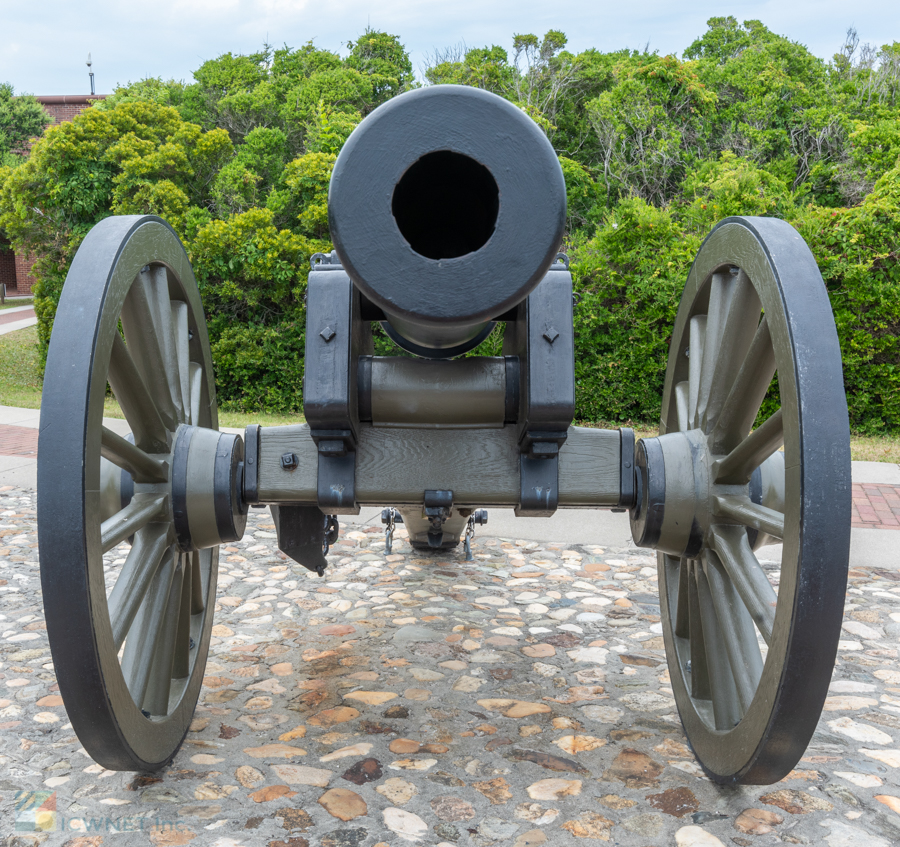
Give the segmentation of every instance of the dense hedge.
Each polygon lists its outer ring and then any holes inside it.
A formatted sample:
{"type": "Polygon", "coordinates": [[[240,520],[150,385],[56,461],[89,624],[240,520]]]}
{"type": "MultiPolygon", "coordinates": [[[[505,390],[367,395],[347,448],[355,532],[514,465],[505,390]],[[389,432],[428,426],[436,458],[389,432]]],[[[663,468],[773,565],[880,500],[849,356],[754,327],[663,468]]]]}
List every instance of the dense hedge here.
{"type": "MultiPolygon", "coordinates": [[[[852,36],[827,63],[755,21],[711,18],[707,31],[678,57],[630,51],[569,53],[562,32],[514,36],[511,53],[497,46],[437,53],[424,72],[426,84],[456,83],[482,87],[509,99],[535,119],[555,146],[566,181],[568,209],[565,243],[580,300],[575,312],[577,417],[584,421],[653,423],[658,417],[670,335],[683,286],[697,249],[717,221],[728,215],[770,215],[792,222],[807,240],[823,273],[837,322],[852,426],[867,432],[900,431],[900,43],[860,51],[852,36]]],[[[192,260],[208,316],[219,397],[225,405],[246,410],[293,411],[301,409],[306,281],[310,253],[330,249],[326,193],[335,157],[358,122],[392,96],[419,85],[398,37],[369,30],[349,45],[347,56],[308,45],[204,61],[190,84],[149,79],[127,86],[65,125],[51,127],[26,158],[0,161],[0,234],[39,258],[35,293],[41,345],[45,352],[65,274],[86,232],[108,214],[156,213],[166,217],[180,235],[192,260]]],[[[498,354],[502,326],[477,352],[498,354]]],[[[376,351],[397,352],[377,328],[376,351]]]]}

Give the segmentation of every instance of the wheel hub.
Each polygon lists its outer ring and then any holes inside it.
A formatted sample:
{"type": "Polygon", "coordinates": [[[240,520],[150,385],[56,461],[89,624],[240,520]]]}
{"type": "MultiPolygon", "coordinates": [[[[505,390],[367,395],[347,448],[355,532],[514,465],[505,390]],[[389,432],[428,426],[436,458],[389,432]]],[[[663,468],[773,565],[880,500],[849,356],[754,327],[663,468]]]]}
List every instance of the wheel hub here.
{"type": "Polygon", "coordinates": [[[707,438],[699,429],[686,432],[675,432],[639,441],[635,450],[636,503],[630,512],[632,534],[636,544],[678,556],[695,557],[701,550],[705,534],[710,525],[711,459],[707,446],[707,438]]]}
{"type": "Polygon", "coordinates": [[[246,526],[248,508],[242,496],[243,466],[243,442],[240,436],[201,427],[181,425],[176,432],[172,457],[172,505],[177,543],[182,551],[188,552],[238,540],[242,537],[246,526]]]}

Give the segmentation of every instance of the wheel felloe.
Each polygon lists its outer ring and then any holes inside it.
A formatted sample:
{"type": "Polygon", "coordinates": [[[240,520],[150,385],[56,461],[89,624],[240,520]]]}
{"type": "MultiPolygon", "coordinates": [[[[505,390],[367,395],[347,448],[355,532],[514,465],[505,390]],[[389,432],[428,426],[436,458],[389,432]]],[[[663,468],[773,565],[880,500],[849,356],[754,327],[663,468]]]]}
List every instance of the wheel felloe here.
{"type": "Polygon", "coordinates": [[[637,502],[630,515],[635,542],[658,550],[662,624],[673,690],[686,733],[701,764],[714,780],[725,783],[767,784],[779,780],[796,765],[815,729],[827,692],[839,638],[849,550],[850,479],[849,434],[838,343],[827,295],[810,251],[789,225],[773,219],[729,218],[717,227],[699,251],[685,288],[671,342],[659,437],[641,440],[636,455],[637,502]],[[759,411],[776,375],[781,407],[755,427],[759,411]],[[765,545],[782,542],[781,568],[756,552],[765,545]]]}
{"type": "Polygon", "coordinates": [[[45,376],[38,467],[38,521],[42,585],[49,640],[60,690],[74,729],[90,756],[110,770],[156,770],[172,759],[188,729],[201,686],[212,624],[219,543],[239,537],[247,520],[239,498],[242,446],[239,438],[218,433],[212,363],[200,297],[185,252],[173,231],[157,217],[108,218],[87,234],[68,275],[53,328],[45,376]],[[109,385],[133,434],[124,438],[103,426],[103,406],[109,385]],[[181,486],[175,485],[176,453],[187,443],[186,432],[192,432],[181,486]],[[176,528],[174,504],[177,495],[192,501],[176,528]]]}

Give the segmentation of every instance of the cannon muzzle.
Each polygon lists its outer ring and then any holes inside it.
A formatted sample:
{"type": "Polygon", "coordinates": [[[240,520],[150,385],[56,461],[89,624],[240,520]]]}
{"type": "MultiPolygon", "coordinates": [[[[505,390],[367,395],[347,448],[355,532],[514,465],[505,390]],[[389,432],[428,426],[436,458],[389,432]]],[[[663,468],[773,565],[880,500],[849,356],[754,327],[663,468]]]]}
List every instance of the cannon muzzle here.
{"type": "Polygon", "coordinates": [[[520,109],[498,95],[465,86],[442,85],[406,93],[379,107],[355,129],[336,160],[329,191],[329,220],[335,248],[343,266],[359,290],[385,314],[387,331],[403,348],[426,357],[447,358],[471,350],[491,331],[492,321],[518,304],[536,287],[555,259],[563,233],[566,213],[565,183],[556,154],[541,129],[520,109]]]}

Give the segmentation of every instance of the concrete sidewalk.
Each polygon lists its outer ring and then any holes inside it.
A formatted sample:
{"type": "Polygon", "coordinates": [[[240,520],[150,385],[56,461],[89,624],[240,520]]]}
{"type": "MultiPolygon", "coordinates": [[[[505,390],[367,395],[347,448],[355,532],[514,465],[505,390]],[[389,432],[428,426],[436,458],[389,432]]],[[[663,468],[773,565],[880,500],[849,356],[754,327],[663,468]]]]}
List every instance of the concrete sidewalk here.
{"type": "MultiPolygon", "coordinates": [[[[623,547],[632,545],[628,514],[596,509],[559,510],[552,518],[516,518],[512,509],[490,508],[489,523],[477,530],[478,537],[511,538],[535,541],[573,543],[623,547]]],[[[900,537],[888,528],[866,528],[854,526],[852,530],[850,562],[851,567],[876,567],[900,571],[900,558],[895,549],[900,537]]],[[[36,488],[36,457],[22,454],[4,456],[0,449],[0,484],[31,490],[36,488]]],[[[861,485],[900,486],[900,464],[853,461],[852,470],[855,500],[861,485]]],[[[0,432],[5,427],[39,429],[40,410],[0,406],[0,432]]],[[[349,525],[380,526],[381,508],[363,508],[358,516],[344,518],[341,522],[349,525]]],[[[105,425],[123,436],[130,429],[123,419],[104,418],[105,425]]],[[[768,559],[780,559],[780,545],[774,545],[765,552],[768,559]]],[[[228,432],[243,433],[242,429],[222,428],[228,432]]]]}
{"type": "Polygon", "coordinates": [[[0,335],[4,334],[36,325],[37,321],[33,306],[27,305],[0,310],[0,335]]]}

